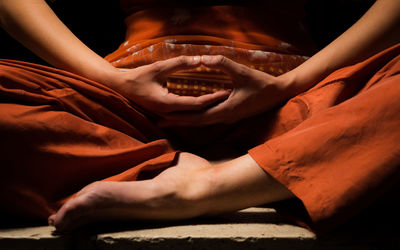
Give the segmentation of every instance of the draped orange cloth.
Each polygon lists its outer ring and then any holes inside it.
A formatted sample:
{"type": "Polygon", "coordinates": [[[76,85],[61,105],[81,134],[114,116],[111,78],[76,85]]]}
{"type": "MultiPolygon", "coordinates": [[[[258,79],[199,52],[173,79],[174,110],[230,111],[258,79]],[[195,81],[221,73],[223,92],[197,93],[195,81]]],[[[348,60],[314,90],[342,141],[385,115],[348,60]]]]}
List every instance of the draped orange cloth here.
{"type": "MultiPolygon", "coordinates": [[[[223,55],[235,61],[274,75],[279,75],[291,70],[305,61],[313,48],[310,36],[306,30],[297,28],[303,24],[296,7],[300,2],[291,6],[291,8],[282,8],[282,5],[271,4],[251,6],[192,6],[172,7],[161,1],[131,1],[121,1],[123,8],[129,13],[134,12],[126,18],[127,31],[126,36],[126,41],[114,52],[105,58],[115,66],[121,68],[133,68],[143,65],[181,55],[223,55]],[[158,8],[154,8],[154,4],[163,5],[158,8]],[[269,14],[265,16],[265,7],[269,14]],[[282,14],[287,17],[282,19],[282,14]]],[[[175,73],[170,76],[166,85],[171,92],[182,95],[201,95],[232,87],[228,78],[221,71],[200,67],[195,69],[175,73]]]]}
{"type": "MultiPolygon", "coordinates": [[[[1,208],[4,212],[36,218],[46,218],[60,206],[66,198],[91,182],[104,179],[115,181],[124,180],[135,180],[147,171],[161,170],[173,165],[177,154],[176,149],[186,150],[186,145],[201,144],[203,148],[212,143],[228,144],[241,152],[248,152],[261,167],[294,193],[303,204],[309,217],[308,226],[317,231],[327,230],[344,221],[371,204],[383,193],[392,188],[399,180],[400,150],[400,103],[398,99],[400,92],[400,44],[355,65],[339,69],[309,90],[291,99],[281,107],[230,126],[185,129],[173,131],[164,131],[155,126],[152,120],[136,109],[133,102],[101,84],[65,71],[24,62],[0,60],[0,149],[3,155],[0,182],[1,208]],[[207,138],[203,144],[195,140],[207,138]]],[[[241,6],[218,6],[192,9],[141,9],[128,16],[126,40],[117,51],[106,57],[116,67],[131,68],[179,55],[221,54],[254,68],[278,75],[301,64],[309,54],[292,43],[289,37],[268,34],[268,25],[250,22],[262,17],[241,6]],[[244,20],[239,24],[234,22],[238,17],[244,20]],[[172,21],[179,26],[166,27],[172,21]],[[215,16],[219,22],[212,21],[215,16]]],[[[232,86],[222,73],[211,69],[201,68],[173,74],[165,85],[172,91],[179,94],[199,95],[232,86]]],[[[127,10],[133,7],[122,2],[127,10]]]]}

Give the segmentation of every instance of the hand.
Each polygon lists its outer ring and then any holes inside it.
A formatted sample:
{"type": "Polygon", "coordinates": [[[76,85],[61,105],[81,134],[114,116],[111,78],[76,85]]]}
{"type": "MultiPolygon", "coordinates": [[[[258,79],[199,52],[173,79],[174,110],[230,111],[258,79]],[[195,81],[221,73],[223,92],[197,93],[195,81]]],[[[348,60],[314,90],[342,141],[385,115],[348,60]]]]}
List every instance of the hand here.
{"type": "Polygon", "coordinates": [[[185,69],[194,68],[200,65],[200,56],[181,56],[166,60],[160,61],[133,69],[124,70],[117,73],[113,79],[118,83],[114,83],[114,88],[126,97],[143,108],[156,114],[165,117],[168,113],[176,111],[187,111],[200,110],[224,99],[229,96],[230,91],[222,91],[197,97],[189,96],[181,96],[168,92],[168,89],[162,84],[167,76],[173,72],[185,69]]]}
{"type": "Polygon", "coordinates": [[[244,65],[235,62],[223,56],[202,56],[201,63],[207,67],[220,69],[230,76],[233,82],[234,87],[228,99],[203,111],[191,112],[176,112],[166,115],[164,120],[159,123],[160,126],[200,126],[219,123],[233,123],[245,118],[256,115],[271,109],[286,100],[291,96],[288,91],[289,81],[284,80],[283,78],[275,77],[260,71],[252,69],[244,65]]]}

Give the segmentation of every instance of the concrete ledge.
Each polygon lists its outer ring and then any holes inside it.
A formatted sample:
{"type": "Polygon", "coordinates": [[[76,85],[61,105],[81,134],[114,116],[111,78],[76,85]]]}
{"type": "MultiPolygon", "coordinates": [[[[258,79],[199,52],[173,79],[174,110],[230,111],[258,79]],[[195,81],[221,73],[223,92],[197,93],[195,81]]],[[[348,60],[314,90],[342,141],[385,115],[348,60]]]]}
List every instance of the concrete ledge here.
{"type": "Polygon", "coordinates": [[[387,237],[382,241],[382,234],[373,236],[352,234],[348,232],[337,233],[323,238],[318,238],[311,232],[303,228],[289,224],[272,209],[268,208],[251,208],[232,214],[225,215],[210,219],[199,219],[176,223],[142,223],[130,222],[109,224],[86,229],[71,234],[55,235],[52,227],[44,226],[17,228],[0,229],[0,249],[22,249],[26,250],[31,249],[250,249],[277,249],[281,250],[292,249],[400,249],[400,239],[395,240],[387,237]]]}

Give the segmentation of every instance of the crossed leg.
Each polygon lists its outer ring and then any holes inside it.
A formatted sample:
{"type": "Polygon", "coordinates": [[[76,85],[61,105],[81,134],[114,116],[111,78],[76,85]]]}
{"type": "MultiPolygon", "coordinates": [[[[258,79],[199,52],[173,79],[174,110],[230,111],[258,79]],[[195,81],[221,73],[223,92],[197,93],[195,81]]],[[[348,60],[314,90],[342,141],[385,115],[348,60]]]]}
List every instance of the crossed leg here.
{"type": "Polygon", "coordinates": [[[125,220],[129,219],[166,220],[176,220],[237,210],[248,207],[290,198],[294,196],[285,187],[263,171],[251,157],[247,155],[215,165],[211,164],[202,158],[188,153],[181,153],[175,166],[167,169],[153,179],[141,181],[125,182],[97,182],[88,186],[78,193],[76,197],[70,200],[55,214],[48,219],[58,230],[69,230],[98,220],[125,220]]]}
{"type": "Polygon", "coordinates": [[[105,182],[92,184],[86,188],[75,198],[68,201],[50,220],[59,230],[66,230],[95,221],[113,219],[183,219],[203,215],[232,211],[251,206],[287,199],[296,196],[303,202],[316,228],[325,230],[349,218],[376,200],[378,196],[398,185],[400,126],[398,97],[400,93],[399,82],[400,57],[397,57],[382,68],[380,61],[371,61],[346,69],[351,73],[345,78],[323,82],[304,97],[303,103],[310,103],[310,97],[318,104],[312,111],[313,115],[289,131],[250,151],[260,166],[248,155],[217,164],[212,164],[203,159],[187,153],[182,153],[176,165],[167,169],[151,180],[132,182],[105,182]],[[334,103],[346,93],[342,89],[346,87],[350,88],[349,98],[332,107],[321,108],[320,90],[325,92],[325,88],[338,90],[328,102],[334,103]],[[368,73],[364,79],[351,72],[369,72],[376,62],[381,69],[372,79],[368,73]],[[286,185],[282,185],[267,173],[269,173],[286,185]],[[362,91],[356,90],[363,85],[362,91]],[[293,195],[286,187],[291,188],[293,195]]]}

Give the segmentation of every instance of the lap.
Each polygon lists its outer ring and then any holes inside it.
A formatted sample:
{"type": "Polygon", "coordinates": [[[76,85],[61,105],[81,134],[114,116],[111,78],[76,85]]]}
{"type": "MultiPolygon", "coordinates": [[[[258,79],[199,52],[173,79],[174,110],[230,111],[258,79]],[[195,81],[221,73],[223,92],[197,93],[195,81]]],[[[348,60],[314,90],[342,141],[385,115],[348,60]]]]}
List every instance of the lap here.
{"type": "MultiPolygon", "coordinates": [[[[6,154],[7,169],[16,168],[4,175],[3,185],[8,188],[18,187],[11,192],[17,193],[28,201],[26,204],[47,204],[47,209],[52,209],[51,205],[88,183],[117,174],[136,166],[132,171],[113,179],[130,180],[137,178],[138,172],[147,167],[167,167],[174,163],[174,156],[162,157],[174,152],[167,140],[153,141],[166,135],[178,149],[193,149],[205,154],[220,154],[217,158],[223,158],[229,155],[239,155],[245,153],[252,148],[291,132],[300,125],[312,131],[315,124],[306,121],[325,113],[350,100],[364,102],[363,92],[371,92],[378,85],[385,84],[382,78],[394,76],[393,70],[398,70],[398,59],[386,65],[394,55],[384,55],[376,59],[372,59],[368,62],[348,68],[346,72],[338,71],[305,93],[293,98],[281,107],[264,114],[244,120],[234,125],[220,125],[203,128],[177,128],[162,132],[147,118],[133,107],[129,101],[113,91],[99,84],[67,72],[41,66],[11,61],[0,61],[0,70],[3,80],[0,86],[0,108],[3,115],[0,119],[0,132],[6,135],[0,144],[2,149],[6,154]],[[19,157],[22,150],[26,157],[19,157]],[[216,150],[204,150],[212,147],[216,150]],[[21,169],[24,174],[17,174],[21,169]]],[[[390,98],[379,98],[380,107],[390,108],[393,103],[390,98]]],[[[391,83],[390,93],[392,97],[398,87],[391,83]]],[[[366,108],[375,106],[376,99],[370,98],[370,105],[366,108]]],[[[49,213],[43,210],[39,212],[32,212],[37,216],[49,213]]],[[[355,112],[350,104],[347,113],[355,112]]],[[[337,129],[328,133],[337,133],[337,129]]]]}

